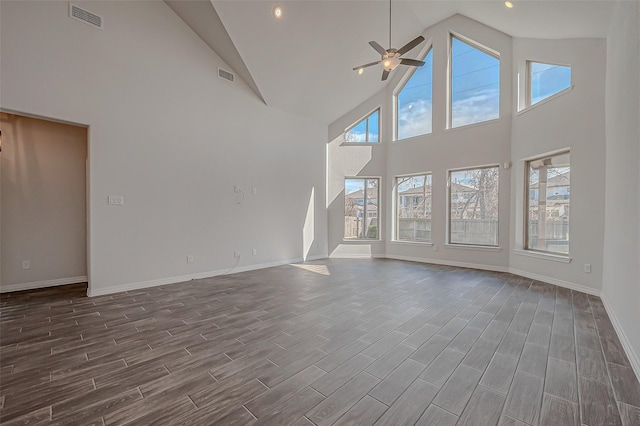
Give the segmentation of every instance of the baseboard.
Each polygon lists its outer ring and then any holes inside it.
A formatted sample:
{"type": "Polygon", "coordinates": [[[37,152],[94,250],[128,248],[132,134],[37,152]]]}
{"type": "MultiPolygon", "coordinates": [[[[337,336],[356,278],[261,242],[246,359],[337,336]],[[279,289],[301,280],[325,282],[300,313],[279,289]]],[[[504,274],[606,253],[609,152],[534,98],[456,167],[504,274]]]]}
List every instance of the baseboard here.
{"type": "Polygon", "coordinates": [[[460,262],[451,261],[436,259],[422,258],[405,256],[393,255],[386,255],[385,257],[389,259],[401,260],[424,263],[467,268],[491,271],[496,272],[508,272],[508,268],[499,266],[488,265],[460,262]]]}
{"type": "Polygon", "coordinates": [[[41,281],[34,282],[24,283],[0,287],[0,293],[14,292],[19,291],[29,290],[57,286],[87,282],[87,276],[79,276],[75,277],[72,277],[41,281]]]}
{"type": "MultiPolygon", "coordinates": [[[[200,272],[200,273],[170,277],[146,281],[136,282],[124,284],[97,289],[89,288],[86,294],[90,297],[100,296],[110,294],[147,288],[178,283],[198,279],[209,278],[224,275],[274,267],[294,263],[298,263],[303,262],[303,257],[286,260],[228,268],[219,270],[200,272]]],[[[326,258],[326,255],[315,255],[307,257],[307,260],[316,260],[326,258]]]]}
{"type": "Polygon", "coordinates": [[[601,295],[600,290],[562,280],[557,279],[525,271],[512,268],[508,268],[510,273],[543,282],[574,290],[585,293],[593,295],[600,297],[601,295]]]}
{"type": "Polygon", "coordinates": [[[620,322],[615,314],[615,312],[609,303],[606,296],[603,292],[600,296],[606,311],[612,323],[618,337],[629,360],[636,376],[640,381],[640,359],[639,354],[635,352],[620,322]]]}
{"type": "Polygon", "coordinates": [[[340,254],[328,256],[331,258],[338,259],[363,259],[382,258],[386,258],[387,256],[383,254],[350,254],[346,253],[348,254],[340,254]]]}

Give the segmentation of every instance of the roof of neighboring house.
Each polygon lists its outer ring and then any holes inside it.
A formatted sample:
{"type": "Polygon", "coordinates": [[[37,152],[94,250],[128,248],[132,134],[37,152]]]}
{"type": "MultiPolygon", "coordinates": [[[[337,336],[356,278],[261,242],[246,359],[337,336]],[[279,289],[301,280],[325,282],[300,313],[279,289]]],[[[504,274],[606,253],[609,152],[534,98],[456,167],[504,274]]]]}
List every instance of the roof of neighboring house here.
{"type": "MultiPolygon", "coordinates": [[[[359,190],[354,192],[346,194],[345,197],[351,199],[364,199],[364,192],[363,190],[359,190]]],[[[367,198],[372,199],[370,198],[376,199],[374,198],[378,198],[378,193],[377,188],[369,188],[367,194],[367,198]]]]}
{"type": "MultiPolygon", "coordinates": [[[[556,187],[562,187],[570,185],[570,171],[554,176],[547,180],[547,188],[556,187]]],[[[529,186],[533,189],[538,188],[538,183],[529,186]]]]}

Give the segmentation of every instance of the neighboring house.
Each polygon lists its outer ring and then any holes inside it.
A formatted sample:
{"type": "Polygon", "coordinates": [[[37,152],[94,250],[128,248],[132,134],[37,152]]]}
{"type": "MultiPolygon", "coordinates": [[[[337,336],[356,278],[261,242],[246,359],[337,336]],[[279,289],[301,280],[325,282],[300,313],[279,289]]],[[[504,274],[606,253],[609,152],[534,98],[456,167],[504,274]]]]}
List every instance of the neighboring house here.
{"type": "MultiPolygon", "coordinates": [[[[566,219],[569,217],[570,197],[570,171],[558,174],[547,180],[546,185],[546,219],[566,219]]],[[[540,185],[537,183],[529,186],[529,196],[531,201],[539,201],[539,197],[540,185]]]]}
{"type": "MultiPolygon", "coordinates": [[[[345,204],[347,207],[347,216],[359,217],[363,217],[364,213],[365,198],[363,190],[359,190],[345,195],[345,204]]],[[[367,218],[378,218],[378,207],[377,188],[371,188],[367,190],[367,218]]]]}

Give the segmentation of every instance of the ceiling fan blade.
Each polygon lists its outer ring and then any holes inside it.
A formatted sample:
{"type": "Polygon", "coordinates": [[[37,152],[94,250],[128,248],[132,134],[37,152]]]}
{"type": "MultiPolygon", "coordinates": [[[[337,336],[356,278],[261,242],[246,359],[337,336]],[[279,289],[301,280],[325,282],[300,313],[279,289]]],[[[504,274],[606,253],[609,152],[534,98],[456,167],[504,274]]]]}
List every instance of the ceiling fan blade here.
{"type": "Polygon", "coordinates": [[[421,43],[425,40],[423,36],[419,36],[405,45],[396,52],[400,55],[401,55],[409,51],[421,43]]]}
{"type": "Polygon", "coordinates": [[[417,60],[411,59],[401,58],[400,60],[400,64],[404,65],[420,67],[424,65],[426,63],[425,62],[417,60]]]}
{"type": "Polygon", "coordinates": [[[390,73],[391,72],[387,70],[383,70],[382,77],[382,81],[385,81],[388,77],[390,73]]]}
{"type": "Polygon", "coordinates": [[[383,55],[387,52],[386,51],[381,45],[374,41],[370,41],[369,43],[376,51],[382,55],[383,55]]]}
{"type": "Polygon", "coordinates": [[[354,71],[357,71],[359,69],[364,68],[375,65],[379,64],[382,61],[375,61],[377,62],[373,62],[359,66],[353,68],[354,71]]]}

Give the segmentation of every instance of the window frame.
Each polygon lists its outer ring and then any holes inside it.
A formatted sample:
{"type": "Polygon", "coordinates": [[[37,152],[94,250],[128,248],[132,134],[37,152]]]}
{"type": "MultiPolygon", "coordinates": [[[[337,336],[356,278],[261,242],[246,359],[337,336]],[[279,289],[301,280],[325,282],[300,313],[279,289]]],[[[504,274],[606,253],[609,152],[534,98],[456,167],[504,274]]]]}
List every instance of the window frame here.
{"type": "Polygon", "coordinates": [[[346,192],[346,180],[364,180],[364,207],[363,216],[365,219],[369,216],[366,208],[367,202],[366,203],[367,198],[366,191],[367,180],[378,180],[378,194],[377,224],[377,238],[345,238],[345,228],[343,224],[343,242],[354,242],[377,241],[382,241],[381,226],[381,186],[382,178],[379,176],[345,176],[343,186],[343,215],[345,218],[346,192]]]}
{"type": "Polygon", "coordinates": [[[447,210],[446,235],[446,246],[458,248],[476,248],[490,250],[499,250],[500,248],[500,193],[500,164],[491,163],[489,164],[474,166],[451,169],[447,169],[446,174],[447,172],[447,201],[446,206],[447,210]],[[496,245],[481,244],[475,243],[467,243],[451,242],[451,232],[452,228],[451,224],[452,218],[451,201],[452,195],[451,174],[455,172],[484,169],[490,169],[492,168],[497,169],[498,173],[497,179],[498,183],[497,208],[498,216],[496,230],[496,245]]]}
{"type": "Polygon", "coordinates": [[[344,143],[349,144],[356,144],[360,145],[365,144],[376,144],[381,143],[381,129],[382,125],[381,121],[381,108],[382,107],[378,106],[351,125],[345,129],[344,134],[343,132],[344,143]],[[346,141],[346,135],[348,132],[356,127],[366,119],[366,130],[365,135],[366,141],[362,142],[352,141],[346,141]],[[378,141],[376,142],[369,141],[369,118],[377,112],[378,114],[378,141]]]}
{"type": "Polygon", "coordinates": [[[501,88],[502,64],[500,52],[490,48],[468,37],[462,35],[456,32],[450,31],[448,39],[447,81],[446,111],[446,130],[451,130],[484,124],[499,120],[502,116],[501,106],[502,86],[501,88]],[[498,117],[488,120],[456,126],[454,127],[452,123],[453,119],[453,92],[453,37],[464,43],[476,49],[497,59],[499,64],[498,81],[498,117]]]}
{"type": "Polygon", "coordinates": [[[525,104],[524,109],[530,108],[546,102],[568,91],[572,90],[573,86],[573,67],[569,64],[565,64],[553,62],[545,62],[527,59],[525,62],[525,104]],[[571,69],[571,78],[569,86],[532,104],[532,92],[533,88],[532,67],[533,62],[534,63],[549,65],[567,67],[571,69]]]}
{"type": "Polygon", "coordinates": [[[426,172],[398,175],[394,177],[394,194],[395,192],[394,201],[395,206],[394,209],[394,232],[392,240],[393,242],[414,244],[433,245],[433,237],[429,240],[408,240],[399,238],[399,211],[400,207],[399,198],[398,179],[410,177],[424,176],[426,184],[426,176],[431,176],[431,195],[430,204],[431,212],[433,209],[433,173],[429,171],[426,172]]]}
{"type": "MultiPolygon", "coordinates": [[[[568,154],[570,160],[571,154],[570,149],[564,149],[559,151],[555,151],[538,156],[529,158],[524,161],[524,179],[525,190],[523,199],[524,205],[524,219],[523,240],[522,249],[527,254],[536,254],[542,256],[556,257],[570,259],[571,248],[570,239],[568,243],[569,248],[567,253],[556,252],[531,248],[529,246],[529,214],[530,188],[530,179],[529,164],[532,162],[542,160],[547,158],[559,156],[568,154]]],[[[571,208],[569,211],[569,230],[571,226],[570,213],[571,215],[571,208]]],[[[571,172],[571,161],[569,161],[569,172],[571,172]]],[[[540,197],[540,192],[538,188],[538,200],[540,197]]],[[[569,182],[569,192],[571,187],[571,182],[569,182]]]]}
{"type": "MultiPolygon", "coordinates": [[[[392,93],[393,99],[393,132],[392,141],[402,141],[414,138],[433,134],[433,82],[434,78],[433,73],[433,58],[432,60],[432,79],[431,83],[432,87],[431,100],[432,107],[431,126],[431,132],[400,139],[398,137],[399,129],[398,120],[399,122],[398,101],[398,96],[399,96],[418,69],[417,67],[413,67],[405,73],[401,80],[392,93]]],[[[426,47],[418,57],[422,62],[433,50],[433,45],[430,40],[426,47]]]]}

